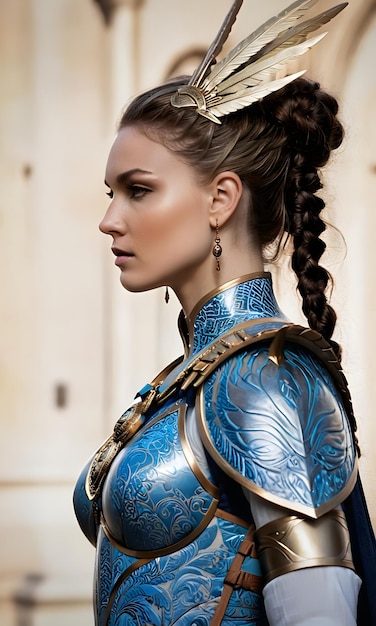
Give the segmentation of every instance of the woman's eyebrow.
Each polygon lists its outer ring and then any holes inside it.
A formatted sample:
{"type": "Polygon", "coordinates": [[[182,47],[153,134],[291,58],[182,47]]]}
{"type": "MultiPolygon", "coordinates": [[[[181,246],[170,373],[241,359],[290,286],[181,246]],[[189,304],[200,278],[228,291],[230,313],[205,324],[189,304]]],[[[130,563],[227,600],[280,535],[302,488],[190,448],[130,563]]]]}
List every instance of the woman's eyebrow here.
{"type": "MultiPolygon", "coordinates": [[[[116,182],[119,186],[120,185],[128,183],[129,179],[135,174],[141,174],[152,175],[152,172],[138,168],[133,168],[133,169],[120,173],[116,178],[116,182]]],[[[105,179],[104,183],[107,187],[111,187],[105,179]]]]}

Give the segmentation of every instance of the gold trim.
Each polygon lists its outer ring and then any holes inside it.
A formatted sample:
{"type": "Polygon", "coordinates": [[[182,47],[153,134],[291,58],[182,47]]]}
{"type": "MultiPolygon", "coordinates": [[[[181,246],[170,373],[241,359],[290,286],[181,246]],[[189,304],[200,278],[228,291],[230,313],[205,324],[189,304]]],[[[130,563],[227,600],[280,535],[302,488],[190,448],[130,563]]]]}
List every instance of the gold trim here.
{"type": "Polygon", "coordinates": [[[179,385],[184,392],[189,386],[198,387],[219,364],[240,349],[247,347],[256,343],[264,342],[274,338],[280,332],[286,333],[286,342],[297,344],[306,348],[320,360],[331,374],[344,402],[347,414],[354,433],[355,420],[348,385],[339,361],[330,344],[324,339],[320,333],[309,328],[288,322],[283,319],[273,317],[267,318],[263,317],[245,321],[235,326],[226,333],[210,344],[189,361],[184,368],[180,370],[165,389],[157,394],[156,401],[157,405],[164,401],[174,393],[179,385]],[[282,324],[278,327],[263,330],[254,335],[250,335],[245,329],[250,329],[259,324],[265,324],[275,322],[282,324]]]}
{"type": "Polygon", "coordinates": [[[286,341],[286,337],[287,327],[283,326],[275,335],[269,347],[268,353],[268,357],[275,365],[279,366],[283,364],[285,359],[284,352],[286,341]]]}
{"type": "Polygon", "coordinates": [[[116,549],[129,556],[139,558],[154,559],[158,557],[167,555],[178,551],[190,544],[195,539],[204,531],[214,517],[217,509],[218,502],[214,499],[200,524],[185,538],[164,548],[156,550],[132,550],[125,547],[118,543],[112,536],[108,528],[102,514],[101,521],[101,526],[107,538],[116,549]]]}
{"type": "Polygon", "coordinates": [[[184,357],[181,356],[176,359],[166,366],[153,380],[149,385],[149,389],[143,396],[127,409],[114,425],[113,431],[109,437],[104,441],[94,454],[87,473],[85,483],[85,488],[86,494],[89,500],[95,500],[101,492],[103,484],[113,461],[126,444],[144,425],[143,415],[148,410],[155,399],[156,395],[155,387],[162,382],[164,378],[178,366],[182,362],[184,357]]]}
{"type": "Polygon", "coordinates": [[[219,453],[212,442],[204,416],[205,415],[204,398],[204,386],[202,386],[199,391],[196,398],[196,409],[198,416],[198,425],[201,437],[204,445],[210,455],[220,468],[229,476],[248,490],[266,500],[282,507],[307,516],[313,519],[318,519],[343,502],[351,493],[356,483],[358,471],[357,462],[355,457],[354,468],[351,476],[344,488],[334,497],[329,501],[317,508],[311,507],[288,500],[277,496],[257,485],[241,474],[226,461],[219,453]]]}
{"type": "Polygon", "coordinates": [[[186,423],[187,405],[185,404],[179,407],[178,425],[180,441],[181,443],[183,452],[190,469],[201,485],[212,497],[218,501],[220,496],[220,491],[205,475],[200,468],[195,457],[187,436],[186,427],[186,423]]]}
{"type": "MultiPolygon", "coordinates": [[[[144,565],[150,562],[153,558],[146,558],[142,559],[139,559],[136,561],[123,572],[117,580],[111,591],[106,613],[105,626],[108,625],[112,606],[116,595],[121,585],[131,574],[144,565]]],[[[242,527],[246,530],[249,530],[249,525],[245,521],[238,517],[219,509],[215,513],[215,517],[221,518],[228,521],[232,522],[242,527]]],[[[125,550],[120,550],[123,552],[125,550]]]]}
{"type": "Polygon", "coordinates": [[[143,433],[154,424],[169,415],[178,412],[178,430],[182,447],[183,453],[191,470],[201,485],[213,499],[213,500],[199,525],[185,538],[162,549],[145,551],[137,550],[133,550],[121,545],[112,535],[107,525],[103,514],[102,513],[100,523],[107,538],[113,546],[128,556],[139,558],[146,558],[150,559],[166,555],[179,550],[183,548],[194,540],[209,524],[215,515],[218,506],[219,496],[219,490],[202,472],[199,467],[191,449],[186,435],[185,424],[187,405],[185,404],[175,404],[167,410],[148,422],[143,430],[143,433]]]}
{"type": "Polygon", "coordinates": [[[257,278],[271,278],[271,272],[255,272],[253,273],[247,274],[231,280],[214,289],[209,292],[198,301],[191,311],[185,318],[189,334],[189,342],[192,346],[193,338],[193,331],[194,321],[197,315],[197,314],[206,303],[217,295],[233,287],[257,278]]]}
{"type": "Polygon", "coordinates": [[[151,381],[150,386],[154,388],[156,387],[163,382],[166,378],[177,366],[181,364],[184,359],[184,355],[181,355],[167,365],[164,369],[159,372],[155,378],[151,381]]]}
{"type": "Polygon", "coordinates": [[[204,351],[193,361],[188,369],[192,370],[191,375],[183,382],[182,389],[191,384],[191,376],[193,387],[199,387],[207,378],[219,365],[241,349],[246,348],[252,344],[267,341],[275,336],[278,331],[284,327],[285,319],[271,317],[269,318],[257,318],[240,323],[218,339],[204,351]],[[278,328],[273,328],[261,331],[255,335],[250,336],[244,329],[249,329],[261,323],[279,323],[283,325],[278,328]]]}
{"type": "Polygon", "coordinates": [[[272,521],[259,528],[256,534],[256,540],[261,567],[266,583],[283,574],[305,568],[328,566],[338,566],[354,569],[351,552],[351,547],[347,523],[343,511],[337,509],[329,512],[318,520],[306,519],[293,515],[280,518],[272,521]]]}
{"type": "Polygon", "coordinates": [[[111,591],[107,607],[105,619],[105,626],[108,626],[112,607],[115,597],[118,592],[119,588],[128,577],[135,571],[144,565],[150,562],[152,559],[139,559],[127,568],[119,577],[116,581],[111,591]]]}
{"type": "Polygon", "coordinates": [[[198,387],[219,364],[240,349],[261,341],[265,341],[275,336],[279,328],[274,328],[259,332],[251,336],[244,330],[262,323],[271,323],[276,322],[281,324],[285,324],[285,320],[278,318],[257,318],[240,323],[205,348],[194,357],[188,361],[185,367],[178,372],[175,378],[171,380],[167,387],[158,393],[156,399],[157,404],[159,404],[167,399],[175,393],[178,387],[181,391],[185,391],[189,386],[198,387]]]}

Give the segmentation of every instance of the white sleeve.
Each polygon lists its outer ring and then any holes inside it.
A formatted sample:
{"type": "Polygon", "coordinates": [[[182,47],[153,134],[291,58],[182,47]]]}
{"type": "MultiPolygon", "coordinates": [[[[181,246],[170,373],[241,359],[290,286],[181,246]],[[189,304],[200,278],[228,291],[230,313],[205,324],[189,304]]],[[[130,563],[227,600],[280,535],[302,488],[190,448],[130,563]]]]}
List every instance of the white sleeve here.
{"type": "MultiPolygon", "coordinates": [[[[266,585],[263,592],[266,612],[270,626],[356,626],[357,602],[361,580],[350,568],[329,566],[308,568],[282,575],[274,579],[266,585]]],[[[292,513],[265,501],[255,495],[245,491],[245,495],[250,502],[253,516],[257,527],[261,526],[271,520],[292,513]]]]}
{"type": "Polygon", "coordinates": [[[266,612],[270,626],[356,626],[357,603],[360,581],[357,575],[350,569],[343,567],[314,567],[300,570],[279,576],[266,585],[263,592],[266,612]]]}

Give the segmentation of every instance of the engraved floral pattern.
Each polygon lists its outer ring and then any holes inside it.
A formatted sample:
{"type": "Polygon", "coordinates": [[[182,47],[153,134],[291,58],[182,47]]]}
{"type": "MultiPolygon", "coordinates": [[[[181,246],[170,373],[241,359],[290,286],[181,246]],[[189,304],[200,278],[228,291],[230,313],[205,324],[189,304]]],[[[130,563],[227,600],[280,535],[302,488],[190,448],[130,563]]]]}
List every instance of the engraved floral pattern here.
{"type": "MultiPolygon", "coordinates": [[[[113,548],[102,534],[99,545],[101,567],[97,592],[99,626],[135,626],[139,624],[189,626],[209,626],[212,617],[222,590],[223,579],[232,560],[244,536],[245,529],[224,520],[215,518],[199,537],[185,548],[165,557],[161,557],[139,567],[123,580],[121,573],[136,561],[113,548]],[[113,599],[109,601],[112,589],[116,589],[113,599]],[[112,581],[107,574],[113,572],[112,581]]],[[[238,626],[263,625],[262,610],[262,603],[259,595],[243,590],[234,590],[222,626],[233,624],[238,626]]],[[[259,573],[257,560],[247,559],[246,569],[259,573]]]]}
{"type": "Polygon", "coordinates": [[[188,537],[202,521],[213,501],[213,497],[200,484],[187,463],[181,447],[178,430],[178,410],[176,409],[152,424],[130,442],[118,455],[111,467],[103,488],[102,507],[105,522],[112,536],[122,546],[135,550],[156,550],[165,548],[188,537]]]}
{"type": "Polygon", "coordinates": [[[302,349],[285,350],[285,363],[279,367],[268,359],[267,347],[249,352],[244,352],[225,362],[208,380],[205,387],[205,403],[206,419],[213,445],[232,467],[254,484],[288,503],[298,503],[316,509],[336,496],[347,483],[354,469],[355,456],[350,428],[338,394],[328,374],[322,365],[302,349]]]}

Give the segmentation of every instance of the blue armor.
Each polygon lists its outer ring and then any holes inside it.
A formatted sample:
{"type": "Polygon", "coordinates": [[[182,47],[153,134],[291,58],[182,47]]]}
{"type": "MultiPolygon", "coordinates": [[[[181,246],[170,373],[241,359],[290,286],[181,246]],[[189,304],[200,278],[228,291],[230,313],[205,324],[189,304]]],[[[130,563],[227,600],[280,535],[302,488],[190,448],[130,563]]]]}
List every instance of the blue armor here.
{"type": "MultiPolygon", "coordinates": [[[[97,547],[95,612],[97,626],[151,625],[209,626],[223,591],[225,578],[252,521],[249,508],[239,485],[270,501],[313,518],[319,517],[342,501],[352,490],[356,477],[356,458],[353,439],[347,416],[351,409],[345,381],[331,350],[317,333],[288,324],[274,298],[269,273],[233,281],[198,304],[183,331],[185,338],[185,357],[140,391],[139,400],[117,423],[114,432],[83,471],[76,486],[74,502],[79,523],[89,539],[97,547]],[[187,415],[194,407],[201,437],[207,451],[209,471],[204,472],[198,463],[187,433],[187,415]]],[[[235,584],[222,621],[223,625],[266,625],[260,589],[252,583],[260,573],[258,561],[250,552],[241,563],[242,577],[250,584],[235,584]]]]}
{"type": "Polygon", "coordinates": [[[210,455],[223,469],[251,491],[277,504],[312,517],[318,517],[344,500],[354,486],[356,479],[356,460],[352,435],[341,399],[329,374],[319,362],[301,348],[284,349],[284,363],[277,365],[269,357],[267,345],[238,353],[236,358],[225,361],[202,386],[199,398],[203,440],[210,455]]]}

